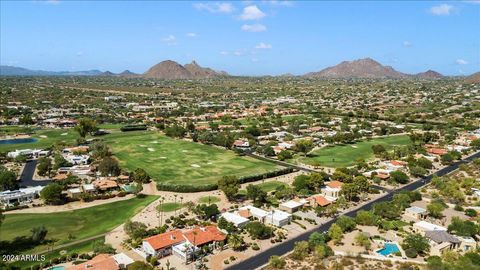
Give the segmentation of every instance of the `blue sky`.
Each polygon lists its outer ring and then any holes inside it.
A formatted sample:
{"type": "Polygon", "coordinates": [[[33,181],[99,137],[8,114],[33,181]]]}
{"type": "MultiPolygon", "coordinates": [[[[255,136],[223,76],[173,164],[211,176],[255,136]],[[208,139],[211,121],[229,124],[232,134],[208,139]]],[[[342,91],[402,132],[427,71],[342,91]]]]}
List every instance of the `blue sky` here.
{"type": "Polygon", "coordinates": [[[126,69],[136,72],[143,72],[151,66],[163,60],[170,59],[183,64],[196,60],[199,64],[236,75],[274,75],[286,73],[301,74],[334,65],[342,61],[370,57],[403,72],[414,73],[432,69],[447,75],[469,74],[480,70],[480,1],[436,2],[432,1],[376,2],[345,1],[340,2],[260,1],[211,2],[109,1],[0,1],[0,64],[53,71],[98,69],[120,72],[126,69]]]}

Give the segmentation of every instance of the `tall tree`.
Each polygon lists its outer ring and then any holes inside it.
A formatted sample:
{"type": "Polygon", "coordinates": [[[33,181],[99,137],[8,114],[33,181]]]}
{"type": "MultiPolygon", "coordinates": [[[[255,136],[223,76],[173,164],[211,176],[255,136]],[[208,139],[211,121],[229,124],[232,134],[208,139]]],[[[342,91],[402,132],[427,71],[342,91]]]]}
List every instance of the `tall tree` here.
{"type": "Polygon", "coordinates": [[[228,200],[232,200],[238,192],[238,191],[240,187],[240,183],[237,177],[235,176],[223,176],[218,182],[218,188],[223,191],[228,200]]]}
{"type": "Polygon", "coordinates": [[[75,126],[75,130],[79,133],[80,137],[85,138],[87,134],[92,134],[94,133],[98,130],[96,122],[93,119],[89,118],[81,118],[77,121],[77,125],[75,126]]]}

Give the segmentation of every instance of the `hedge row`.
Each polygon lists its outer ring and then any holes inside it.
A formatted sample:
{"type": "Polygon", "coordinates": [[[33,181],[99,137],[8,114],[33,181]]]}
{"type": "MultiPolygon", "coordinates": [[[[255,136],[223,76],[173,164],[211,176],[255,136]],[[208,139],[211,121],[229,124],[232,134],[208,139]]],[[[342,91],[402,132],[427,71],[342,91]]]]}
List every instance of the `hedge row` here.
{"type": "MultiPolygon", "coordinates": [[[[157,183],[157,190],[177,192],[190,193],[206,191],[210,191],[218,189],[218,185],[216,184],[203,185],[199,186],[187,185],[179,185],[164,183],[157,183]]],[[[290,167],[286,167],[288,168],[283,168],[279,170],[269,172],[256,175],[247,176],[239,178],[240,183],[245,183],[252,182],[264,179],[278,176],[290,173],[294,171],[294,168],[290,167]]]]}
{"type": "Polygon", "coordinates": [[[190,193],[206,191],[210,191],[218,189],[218,185],[216,184],[203,185],[199,186],[187,185],[179,185],[163,183],[157,183],[157,188],[158,190],[167,191],[177,192],[190,193]]]}
{"type": "Polygon", "coordinates": [[[143,130],[147,130],[147,126],[145,125],[126,125],[128,126],[124,126],[119,129],[123,132],[130,131],[143,130]]]}

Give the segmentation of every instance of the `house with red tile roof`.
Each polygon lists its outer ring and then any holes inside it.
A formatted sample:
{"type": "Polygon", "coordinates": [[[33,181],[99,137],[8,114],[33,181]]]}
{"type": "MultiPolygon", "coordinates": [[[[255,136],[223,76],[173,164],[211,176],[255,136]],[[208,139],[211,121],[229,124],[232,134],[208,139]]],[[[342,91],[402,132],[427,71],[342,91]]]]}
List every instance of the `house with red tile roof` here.
{"type": "Polygon", "coordinates": [[[342,182],[338,181],[334,180],[336,181],[331,181],[326,184],[326,187],[322,188],[322,195],[325,196],[328,200],[332,201],[336,201],[336,199],[340,196],[341,188],[343,184],[342,182]]]}
{"type": "Polygon", "coordinates": [[[187,231],[183,234],[186,239],[187,240],[192,244],[196,246],[200,246],[211,243],[216,242],[224,241],[226,239],[226,235],[219,230],[216,226],[210,225],[212,226],[200,227],[196,227],[191,230],[187,231]]]}
{"type": "Polygon", "coordinates": [[[328,200],[328,199],[321,195],[315,195],[313,196],[312,196],[307,199],[309,202],[310,206],[315,207],[321,206],[319,207],[324,207],[332,203],[332,201],[328,200]]]}
{"type": "Polygon", "coordinates": [[[103,191],[110,190],[118,188],[118,185],[116,181],[108,179],[99,179],[92,182],[92,183],[95,187],[96,188],[103,191]]]}
{"type": "Polygon", "coordinates": [[[147,254],[153,256],[162,257],[174,254],[185,260],[190,260],[193,251],[197,252],[203,246],[207,245],[212,248],[216,248],[218,242],[224,241],[226,239],[226,235],[215,226],[211,225],[210,226],[200,227],[196,227],[187,231],[176,230],[152,236],[143,240],[142,245],[143,251],[147,254]]]}
{"type": "Polygon", "coordinates": [[[440,148],[427,148],[427,152],[431,154],[437,155],[441,155],[440,156],[448,153],[448,151],[444,149],[440,148]]]}
{"type": "Polygon", "coordinates": [[[143,250],[148,254],[153,256],[162,257],[172,254],[172,246],[186,241],[181,230],[174,230],[167,232],[149,237],[143,240],[142,245],[143,250]]]}
{"type": "Polygon", "coordinates": [[[123,253],[113,255],[107,254],[100,254],[89,260],[83,263],[71,266],[65,269],[70,270],[86,270],[84,269],[93,270],[115,270],[124,269],[130,264],[134,262],[130,257],[123,253]]]}

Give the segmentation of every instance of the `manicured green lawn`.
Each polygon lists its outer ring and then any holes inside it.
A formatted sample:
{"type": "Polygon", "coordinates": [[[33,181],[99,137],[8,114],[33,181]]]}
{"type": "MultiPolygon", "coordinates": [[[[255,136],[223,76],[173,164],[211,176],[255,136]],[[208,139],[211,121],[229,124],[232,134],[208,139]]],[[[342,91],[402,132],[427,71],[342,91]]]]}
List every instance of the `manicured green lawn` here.
{"type": "Polygon", "coordinates": [[[57,142],[62,142],[66,144],[73,144],[79,136],[77,132],[73,129],[50,129],[46,130],[36,130],[34,135],[31,137],[37,139],[37,141],[29,143],[13,144],[8,144],[0,145],[0,152],[12,151],[18,149],[26,149],[43,148],[51,146],[57,142]]]}
{"type": "MultiPolygon", "coordinates": [[[[10,144],[0,145],[0,152],[12,151],[18,149],[22,149],[45,148],[53,145],[58,142],[62,142],[68,145],[70,144],[74,144],[79,136],[77,132],[72,128],[67,129],[34,129],[33,128],[34,133],[31,137],[37,139],[37,142],[14,144],[10,144]]],[[[0,135],[13,135],[18,133],[26,132],[33,129],[26,127],[12,126],[6,127],[0,127],[0,135]]],[[[121,124],[102,124],[97,127],[104,129],[114,132],[120,132],[120,127],[124,126],[121,124]]],[[[99,136],[94,138],[105,138],[101,136],[99,136]]],[[[88,136],[87,139],[92,137],[88,136]]]]}
{"type": "Polygon", "coordinates": [[[232,151],[228,151],[215,147],[182,140],[173,139],[152,131],[131,131],[133,132],[111,134],[103,137],[112,149],[114,154],[119,160],[122,167],[132,171],[138,168],[144,168],[155,181],[169,184],[182,185],[203,185],[216,183],[222,176],[229,175],[235,175],[239,177],[263,173],[281,168],[276,165],[271,163],[243,156],[239,156],[232,151]]]}
{"type": "Polygon", "coordinates": [[[288,185],[282,182],[276,181],[269,181],[264,183],[258,184],[258,185],[262,190],[266,192],[270,192],[276,190],[277,187],[282,186],[286,186],[288,185]]]}
{"type": "MultiPolygon", "coordinates": [[[[55,258],[59,258],[63,255],[70,255],[74,253],[78,255],[85,253],[88,253],[94,250],[95,245],[103,244],[105,241],[105,237],[100,237],[100,238],[89,241],[84,242],[67,247],[63,249],[45,253],[45,261],[47,262],[55,258]]],[[[14,266],[19,267],[22,269],[29,269],[29,267],[36,265],[40,265],[40,262],[28,261],[19,261],[11,264],[14,266]]]]}
{"type": "Polygon", "coordinates": [[[107,124],[102,124],[98,125],[98,128],[108,130],[120,130],[121,127],[125,125],[126,124],[119,124],[105,123],[107,124]]]}
{"type": "MultiPolygon", "coordinates": [[[[276,190],[277,187],[282,186],[288,186],[285,183],[277,181],[269,181],[264,183],[258,184],[256,185],[259,187],[264,191],[266,192],[270,192],[276,190]]],[[[245,195],[246,193],[246,189],[243,189],[239,191],[239,194],[245,195]]]]}
{"type": "Polygon", "coordinates": [[[164,203],[160,205],[157,206],[157,210],[161,212],[172,212],[181,209],[183,206],[183,204],[170,202],[171,203],[164,203]]]}
{"type": "Polygon", "coordinates": [[[332,167],[336,168],[339,167],[346,167],[354,165],[355,161],[361,159],[368,160],[374,157],[371,146],[378,144],[382,144],[387,150],[391,149],[395,146],[400,146],[409,145],[411,142],[408,135],[400,135],[398,136],[392,136],[362,141],[354,144],[339,145],[323,148],[313,152],[308,158],[301,157],[300,161],[304,163],[313,165],[314,161],[319,162],[321,166],[332,167]]]}
{"type": "MultiPolygon", "coordinates": [[[[36,226],[45,226],[48,231],[46,239],[55,240],[55,245],[65,244],[66,243],[79,240],[108,232],[124,222],[159,197],[156,196],[148,196],[144,198],[135,198],[72,211],[54,213],[34,214],[7,214],[1,228],[0,240],[5,241],[9,241],[20,236],[31,236],[30,230],[36,226]],[[73,236],[73,239],[69,239],[69,235],[73,236]]],[[[38,251],[46,249],[46,247],[37,246],[33,251],[38,251]]]]}
{"type": "Polygon", "coordinates": [[[28,133],[32,131],[32,128],[28,127],[20,126],[2,126],[4,127],[0,127],[0,136],[7,135],[13,135],[19,133],[28,133]]]}
{"type": "Polygon", "coordinates": [[[201,203],[207,204],[210,203],[215,203],[220,202],[220,198],[219,198],[215,196],[205,196],[200,198],[199,197],[198,202],[201,203]]]}

